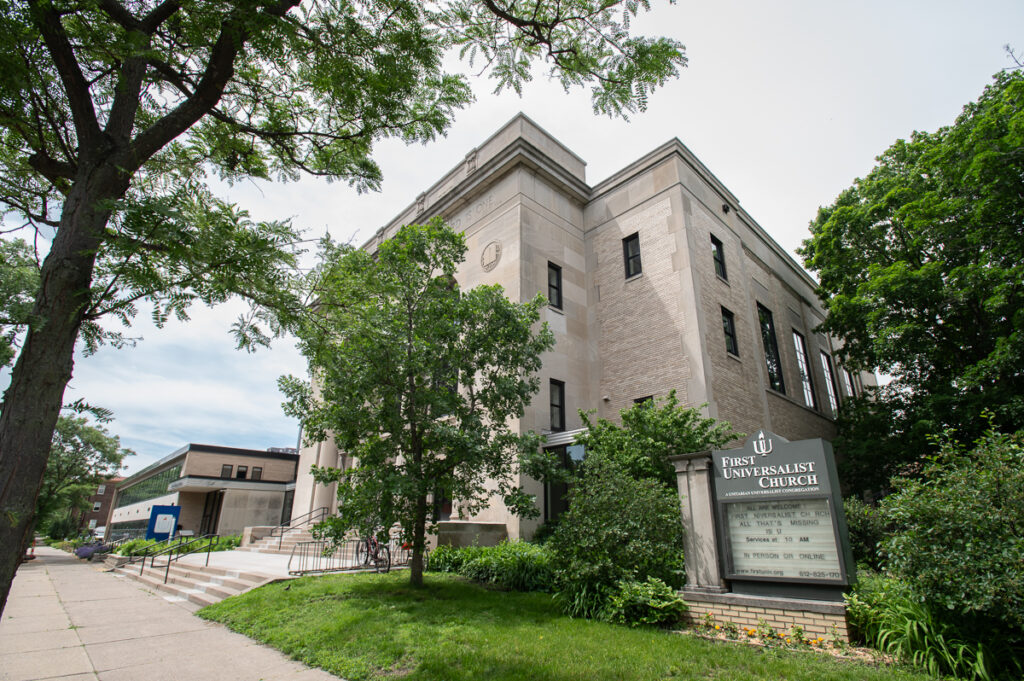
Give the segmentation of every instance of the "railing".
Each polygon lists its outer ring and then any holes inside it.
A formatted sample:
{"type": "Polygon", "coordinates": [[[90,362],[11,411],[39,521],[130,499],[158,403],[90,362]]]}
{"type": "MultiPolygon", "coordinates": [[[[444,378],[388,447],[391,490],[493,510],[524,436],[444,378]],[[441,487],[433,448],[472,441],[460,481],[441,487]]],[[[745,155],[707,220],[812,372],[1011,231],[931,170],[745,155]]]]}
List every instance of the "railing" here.
{"type": "Polygon", "coordinates": [[[381,552],[387,556],[387,567],[383,568],[383,557],[379,566],[366,553],[364,539],[346,539],[332,548],[330,540],[317,540],[297,543],[293,548],[288,562],[288,572],[292,575],[319,574],[331,572],[367,570],[375,569],[386,572],[392,567],[406,566],[411,563],[412,549],[397,537],[393,537],[381,548],[381,552]]]}
{"type": "Polygon", "coordinates": [[[178,560],[184,555],[206,551],[206,558],[205,565],[209,566],[209,559],[212,549],[217,543],[219,536],[215,534],[209,534],[183,541],[143,557],[140,569],[140,577],[145,569],[145,557],[150,558],[150,568],[156,568],[156,558],[162,556],[167,558],[165,569],[164,584],[168,581],[171,563],[178,560]]]}
{"type": "Polygon", "coordinates": [[[127,564],[133,564],[137,561],[141,561],[144,565],[146,558],[165,551],[175,546],[185,543],[187,538],[180,535],[178,537],[165,543],[159,543],[145,548],[142,553],[130,556],[127,564]]]}
{"type": "Polygon", "coordinates": [[[276,536],[280,539],[278,549],[282,548],[284,534],[291,529],[295,529],[320,522],[326,518],[329,510],[325,507],[321,507],[273,528],[266,537],[272,538],[276,536]]]}

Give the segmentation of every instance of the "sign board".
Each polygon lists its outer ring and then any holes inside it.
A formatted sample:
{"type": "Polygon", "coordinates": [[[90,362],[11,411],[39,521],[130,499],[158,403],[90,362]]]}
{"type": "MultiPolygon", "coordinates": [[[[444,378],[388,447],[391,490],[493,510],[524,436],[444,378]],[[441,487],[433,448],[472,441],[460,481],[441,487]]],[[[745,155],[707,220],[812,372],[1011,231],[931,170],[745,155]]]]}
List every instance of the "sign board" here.
{"type": "Polygon", "coordinates": [[[156,505],[151,508],[151,513],[145,538],[163,541],[173,537],[175,534],[181,509],[181,506],[158,506],[156,505]]]}
{"type": "Polygon", "coordinates": [[[761,431],[749,439],[743,449],[712,451],[716,511],[726,579],[736,582],[774,582],[843,587],[850,583],[849,569],[852,564],[833,457],[829,443],[820,439],[791,442],[768,431],[761,431]]]}

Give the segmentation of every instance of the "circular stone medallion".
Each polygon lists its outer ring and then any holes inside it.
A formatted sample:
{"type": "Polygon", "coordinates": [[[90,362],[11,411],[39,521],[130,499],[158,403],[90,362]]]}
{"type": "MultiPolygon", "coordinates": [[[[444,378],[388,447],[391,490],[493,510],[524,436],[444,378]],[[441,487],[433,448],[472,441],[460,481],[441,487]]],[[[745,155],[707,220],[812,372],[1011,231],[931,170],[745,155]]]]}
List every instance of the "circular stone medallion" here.
{"type": "Polygon", "coordinates": [[[485,272],[490,272],[496,267],[500,260],[502,251],[501,241],[495,240],[487,244],[482,251],[481,260],[481,266],[485,272]]]}

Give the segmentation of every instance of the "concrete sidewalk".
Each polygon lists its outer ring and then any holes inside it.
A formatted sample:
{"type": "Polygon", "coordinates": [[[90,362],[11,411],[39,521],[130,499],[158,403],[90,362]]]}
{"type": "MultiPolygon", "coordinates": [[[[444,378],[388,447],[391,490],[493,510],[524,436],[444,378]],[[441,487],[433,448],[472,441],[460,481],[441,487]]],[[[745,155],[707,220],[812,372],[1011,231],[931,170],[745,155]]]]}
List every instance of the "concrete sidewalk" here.
{"type": "Polygon", "coordinates": [[[193,615],[189,609],[152,594],[131,581],[101,571],[98,565],[82,562],[70,554],[46,547],[36,548],[37,559],[23,564],[18,571],[0,622],[0,681],[26,681],[59,678],[63,681],[338,681],[337,677],[289,659],[277,651],[193,615]]]}

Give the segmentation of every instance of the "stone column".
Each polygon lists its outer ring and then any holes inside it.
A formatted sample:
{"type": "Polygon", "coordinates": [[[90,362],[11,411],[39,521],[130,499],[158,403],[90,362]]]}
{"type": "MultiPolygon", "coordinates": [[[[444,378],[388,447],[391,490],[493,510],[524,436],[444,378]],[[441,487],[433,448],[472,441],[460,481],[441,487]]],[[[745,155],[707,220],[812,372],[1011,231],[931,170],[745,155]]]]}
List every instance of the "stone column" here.
{"type": "Polygon", "coordinates": [[[722,593],[728,590],[722,576],[715,521],[714,499],[712,491],[713,467],[710,450],[669,457],[676,470],[682,518],[685,534],[684,552],[687,579],[686,590],[715,593],[722,593]]]}

